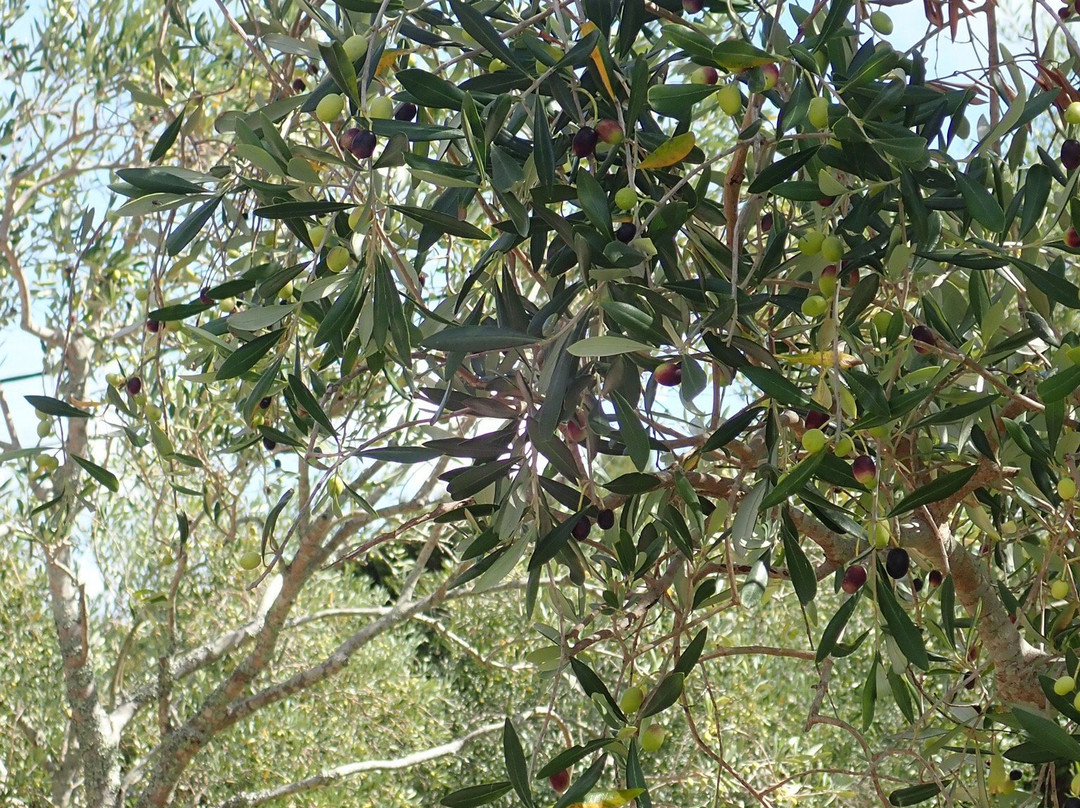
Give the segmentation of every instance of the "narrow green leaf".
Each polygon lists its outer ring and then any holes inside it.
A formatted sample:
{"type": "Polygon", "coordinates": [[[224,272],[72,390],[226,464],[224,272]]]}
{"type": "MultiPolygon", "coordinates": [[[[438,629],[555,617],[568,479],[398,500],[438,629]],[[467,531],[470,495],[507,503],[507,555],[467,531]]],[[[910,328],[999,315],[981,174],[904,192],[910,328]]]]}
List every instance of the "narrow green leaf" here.
{"type": "Polygon", "coordinates": [[[557,755],[553,758],[536,773],[536,779],[544,779],[569,768],[579,761],[593,752],[603,748],[615,742],[614,738],[601,738],[589,741],[582,745],[575,745],[557,755]]]}
{"type": "Polygon", "coordinates": [[[428,108],[460,110],[465,93],[460,88],[448,81],[427,71],[411,68],[396,72],[395,76],[405,90],[423,106],[428,108]]]}
{"type": "Polygon", "coordinates": [[[187,246],[212,216],[221,202],[221,196],[215,196],[202,204],[168,235],[165,243],[166,251],[169,256],[175,256],[187,246]]]}
{"type": "Polygon", "coordinates": [[[119,169],[115,172],[120,178],[141,190],[151,193],[164,193],[186,195],[206,193],[206,189],[183,177],[178,170],[154,167],[152,168],[129,168],[119,169]]]}
{"type": "Polygon", "coordinates": [[[817,404],[812,403],[807,395],[790,381],[779,373],[769,368],[747,364],[740,368],[740,372],[753,384],[778,403],[787,405],[810,406],[816,409],[820,409],[817,404]]]}
{"type": "Polygon", "coordinates": [[[556,526],[541,538],[537,542],[527,568],[532,570],[540,567],[557,556],[562,549],[569,543],[573,529],[583,514],[579,512],[572,515],[556,526]]]}
{"type": "Polygon", "coordinates": [[[279,499],[269,512],[263,527],[261,538],[261,551],[265,557],[268,545],[273,535],[277,520],[280,514],[291,499],[294,493],[294,489],[288,489],[279,499]]]}
{"type": "Polygon", "coordinates": [[[813,601],[817,592],[817,577],[813,566],[800,546],[798,539],[798,532],[790,514],[790,507],[785,507],[782,514],[781,535],[784,547],[784,555],[791,580],[800,602],[805,605],[813,601]]]}
{"type": "Polygon", "coordinates": [[[567,348],[568,352],[575,356],[582,357],[588,356],[605,357],[635,352],[646,352],[652,350],[652,346],[618,335],[611,334],[579,340],[567,348]]]}
{"type": "Polygon", "coordinates": [[[794,467],[782,475],[777,481],[776,485],[763,499],[760,506],[762,510],[775,506],[786,500],[789,496],[798,491],[812,478],[828,452],[821,451],[807,456],[794,467]]]}
{"type": "Polygon", "coordinates": [[[755,194],[766,193],[780,182],[786,180],[797,172],[813,158],[818,151],[818,147],[812,147],[797,152],[773,163],[758,174],[748,188],[749,193],[755,194]]]}
{"type": "Polygon", "coordinates": [[[861,593],[857,593],[848,598],[831,618],[826,627],[818,644],[815,657],[816,662],[820,663],[827,658],[835,647],[841,633],[851,617],[858,602],[861,598],[861,593]]]}
{"type": "Polygon", "coordinates": [[[495,801],[510,791],[513,786],[508,782],[502,781],[463,788],[446,795],[440,799],[440,804],[448,808],[474,808],[495,801]]]}
{"type": "Polygon", "coordinates": [[[469,353],[479,353],[495,350],[505,350],[533,344],[539,341],[538,337],[510,329],[493,326],[451,326],[424,338],[420,344],[428,348],[439,351],[461,351],[469,353]]]}
{"type": "Polygon", "coordinates": [[[254,215],[262,218],[273,219],[285,219],[309,217],[319,217],[324,215],[354,208],[356,203],[343,203],[317,200],[308,202],[302,201],[284,202],[261,206],[254,209],[254,215]]]}
{"type": "Polygon", "coordinates": [[[956,173],[955,178],[957,187],[962,195],[966,205],[973,218],[993,233],[998,233],[1005,228],[1005,214],[999,202],[987,189],[963,173],[956,173]]]}
{"type": "Polygon", "coordinates": [[[515,70],[523,74],[526,72],[513,53],[507,46],[503,34],[490,23],[483,14],[476,10],[473,5],[462,0],[450,0],[454,18],[459,22],[464,30],[469,34],[494,57],[496,57],[515,70]]]}
{"type": "Polygon", "coordinates": [[[258,337],[238,348],[223,361],[216,374],[217,381],[238,377],[251,368],[280,341],[285,331],[278,330],[258,337]]]}
{"type": "Polygon", "coordinates": [[[715,451],[724,447],[748,429],[751,424],[765,411],[764,407],[752,406],[743,409],[726,420],[706,441],[702,448],[702,452],[715,451]]]}
{"type": "Polygon", "coordinates": [[[904,655],[910,662],[923,670],[929,670],[929,660],[922,635],[896,599],[886,576],[877,575],[877,599],[878,607],[890,631],[904,655]]]}
{"type": "MultiPolygon", "coordinates": [[[[925,783],[895,790],[889,794],[889,803],[894,806],[909,806],[918,804],[933,798],[941,792],[938,783],[925,783]]],[[[951,781],[945,780],[942,785],[947,785],[951,781]]]]}
{"type": "Polygon", "coordinates": [[[528,776],[528,767],[520,741],[511,721],[508,717],[504,722],[503,743],[504,762],[510,782],[526,808],[531,808],[534,804],[528,776]]]}
{"type": "Polygon", "coordinates": [[[577,172],[577,181],[578,203],[594,227],[599,231],[610,236],[612,231],[611,214],[607,198],[601,185],[591,173],[582,169],[577,172]]]}
{"type": "Polygon", "coordinates": [[[890,518],[902,515],[925,505],[940,501],[947,498],[961,489],[974,475],[979,468],[975,466],[970,466],[958,471],[944,474],[933,481],[913,491],[893,508],[888,514],[890,518]]]}
{"type": "Polygon", "coordinates": [[[94,416],[90,413],[52,397],[36,395],[28,395],[23,397],[38,411],[46,415],[73,418],[90,418],[94,416]]]}
{"type": "Polygon", "coordinates": [[[636,468],[640,471],[644,471],[648,464],[651,453],[650,445],[647,431],[639,419],[635,410],[625,398],[617,391],[613,391],[612,396],[620,429],[619,433],[636,468]]]}
{"type": "Polygon", "coordinates": [[[119,482],[115,475],[114,475],[106,469],[85,458],[72,454],[71,457],[92,477],[103,486],[114,493],[118,492],[119,488],[119,482]]]}
{"type": "Polygon", "coordinates": [[[403,205],[390,205],[393,209],[426,226],[433,228],[440,234],[449,235],[470,239],[490,240],[490,236],[478,227],[449,215],[432,209],[403,205]]]}
{"type": "Polygon", "coordinates": [[[699,659],[707,641],[708,631],[707,627],[700,630],[686,647],[680,655],[673,669],[674,673],[681,673],[685,676],[689,675],[699,659]]]}
{"type": "Polygon", "coordinates": [[[626,496],[631,496],[653,490],[660,487],[662,481],[653,475],[634,472],[623,475],[601,486],[614,493],[626,496]]]}
{"type": "Polygon", "coordinates": [[[642,718],[646,718],[659,713],[676,703],[683,690],[685,676],[684,672],[673,672],[665,676],[647,699],[640,712],[642,718]]]}
{"type": "Polygon", "coordinates": [[[314,395],[308,388],[300,377],[294,374],[289,374],[288,379],[289,386],[298,404],[306,410],[310,416],[326,430],[328,434],[334,435],[336,432],[330,420],[314,395]]]}
{"type": "Polygon", "coordinates": [[[1036,389],[1040,398],[1045,404],[1063,400],[1073,393],[1080,385],[1080,365],[1073,365],[1052,375],[1038,384],[1036,389]]]}
{"type": "Polygon", "coordinates": [[[1059,757],[1074,761],[1080,761],[1080,743],[1054,721],[1037,714],[1019,706],[1013,706],[1013,714],[1034,743],[1059,757]]]}
{"type": "Polygon", "coordinates": [[[156,162],[162,158],[168,151],[175,141],[182,127],[186,111],[185,106],[164,129],[155,144],[149,156],[149,162],[156,162]]]}
{"type": "Polygon", "coordinates": [[[552,139],[543,99],[540,93],[535,93],[533,103],[533,120],[532,124],[533,138],[533,153],[535,166],[539,183],[542,187],[549,188],[555,185],[555,157],[552,139]]]}

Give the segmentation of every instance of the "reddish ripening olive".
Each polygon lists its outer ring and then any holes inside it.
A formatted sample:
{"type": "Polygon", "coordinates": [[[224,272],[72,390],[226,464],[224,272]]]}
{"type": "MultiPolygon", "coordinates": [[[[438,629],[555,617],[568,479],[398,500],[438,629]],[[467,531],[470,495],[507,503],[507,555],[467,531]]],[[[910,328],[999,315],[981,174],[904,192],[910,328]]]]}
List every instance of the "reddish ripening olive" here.
{"type": "Polygon", "coordinates": [[[835,292],[837,283],[838,267],[834,264],[830,264],[822,269],[818,284],[819,291],[823,295],[831,298],[835,292]]]}
{"type": "Polygon", "coordinates": [[[848,594],[853,594],[859,590],[865,583],[867,578],[867,573],[864,567],[857,565],[853,565],[846,570],[841,585],[842,590],[848,594]]]}
{"type": "Polygon", "coordinates": [[[588,157],[594,153],[599,138],[596,130],[589,126],[584,126],[575,133],[572,142],[572,150],[577,157],[583,159],[588,157]]]}
{"type": "Polygon", "coordinates": [[[852,474],[861,485],[868,487],[874,484],[876,477],[876,465],[872,457],[865,455],[861,455],[852,462],[852,474]]]}
{"type": "Polygon", "coordinates": [[[549,777],[549,782],[553,790],[560,793],[564,791],[569,787],[570,781],[570,772],[565,769],[549,777]]]}
{"type": "Polygon", "coordinates": [[[774,221],[773,213],[766,213],[761,218],[759,226],[762,233],[769,233],[773,227],[774,221]]]}
{"type": "Polygon", "coordinates": [[[634,239],[637,233],[637,227],[631,222],[623,222],[617,229],[615,233],[616,239],[622,243],[627,244],[634,239]]]}
{"type": "Polygon", "coordinates": [[[775,87],[779,79],[779,67],[775,64],[767,64],[761,68],[764,79],[765,87],[765,91],[770,90],[775,87]]]}
{"type": "Polygon", "coordinates": [[[1064,168],[1070,171],[1080,166],[1080,142],[1074,139],[1067,139],[1062,143],[1060,157],[1061,162],[1064,168]]]}
{"type": "Polygon", "coordinates": [[[596,520],[597,525],[603,530],[611,529],[615,523],[615,516],[613,510],[609,508],[605,508],[598,512],[596,520]]]}
{"type": "Polygon", "coordinates": [[[200,304],[205,305],[212,305],[214,301],[210,296],[210,291],[209,287],[202,287],[199,294],[199,300],[200,304]]]}
{"type": "Polygon", "coordinates": [[[142,379],[138,376],[132,376],[127,379],[126,384],[126,391],[132,396],[138,395],[142,390],[142,379]]]}
{"type": "Polygon", "coordinates": [[[161,324],[159,321],[152,319],[147,319],[146,324],[146,330],[152,333],[156,333],[161,329],[161,324]]]}
{"type": "Polygon", "coordinates": [[[1073,249],[1080,249],[1080,235],[1075,228],[1070,227],[1066,233],[1064,239],[1067,246],[1073,249]]]}
{"type": "Polygon", "coordinates": [[[910,567],[910,558],[908,552],[902,548],[895,547],[890,549],[886,557],[885,568],[889,576],[895,579],[900,579],[907,575],[910,567]]]}
{"type": "Polygon", "coordinates": [[[933,332],[926,325],[919,325],[912,328],[911,335],[916,344],[914,346],[917,353],[926,355],[931,352],[926,346],[936,346],[936,339],[933,332]]]}
{"type": "Polygon", "coordinates": [[[655,369],[653,374],[654,378],[659,385],[671,387],[679,385],[682,379],[682,373],[681,364],[677,362],[664,362],[655,369]]]}
{"type": "Polygon", "coordinates": [[[262,444],[267,451],[273,451],[276,447],[276,442],[270,438],[264,437],[262,440],[262,444]]]}
{"type": "Polygon", "coordinates": [[[818,199],[818,205],[822,207],[829,207],[834,203],[836,198],[833,196],[828,196],[826,197],[822,197],[818,199]]]}
{"type": "Polygon", "coordinates": [[[377,139],[374,133],[369,130],[361,130],[355,137],[352,147],[350,150],[354,157],[358,159],[366,159],[372,156],[376,145],[377,139]]]}
{"type": "Polygon", "coordinates": [[[940,586],[943,581],[943,573],[940,571],[935,569],[930,572],[928,578],[930,585],[935,587],[940,586]]]}
{"type": "Polygon", "coordinates": [[[829,417],[827,413],[816,410],[810,410],[804,418],[804,424],[807,429],[819,429],[825,425],[828,421],[829,417]]]}
{"type": "MultiPolygon", "coordinates": [[[[1070,6],[1062,6],[1057,12],[1060,19],[1065,20],[1071,16],[1072,10],[1070,6]]],[[[1075,806],[1071,808],[1080,808],[1080,800],[1076,800],[1075,806]]],[[[1067,800],[1064,808],[1070,808],[1067,800]]]]}
{"type": "Polygon", "coordinates": [[[599,140],[611,146],[616,146],[622,143],[624,137],[624,133],[622,128],[618,122],[612,119],[601,119],[596,126],[596,132],[599,140]]]}
{"type": "Polygon", "coordinates": [[[571,532],[573,537],[578,540],[581,541],[587,538],[591,529],[591,523],[588,517],[582,516],[574,525],[571,532]]]}
{"type": "Polygon", "coordinates": [[[697,84],[714,85],[718,83],[719,78],[719,74],[716,68],[711,66],[704,66],[698,68],[692,72],[690,77],[691,83],[697,84]]]}
{"type": "Polygon", "coordinates": [[[418,109],[417,105],[410,102],[404,102],[397,107],[394,114],[396,120],[409,122],[414,120],[417,117],[418,109]]]}
{"type": "Polygon", "coordinates": [[[292,88],[295,92],[300,93],[306,91],[306,84],[302,78],[296,78],[292,83],[292,88]]]}
{"type": "Polygon", "coordinates": [[[704,7],[704,0],[682,0],[682,6],[685,13],[690,14],[695,14],[701,12],[704,7]]]}

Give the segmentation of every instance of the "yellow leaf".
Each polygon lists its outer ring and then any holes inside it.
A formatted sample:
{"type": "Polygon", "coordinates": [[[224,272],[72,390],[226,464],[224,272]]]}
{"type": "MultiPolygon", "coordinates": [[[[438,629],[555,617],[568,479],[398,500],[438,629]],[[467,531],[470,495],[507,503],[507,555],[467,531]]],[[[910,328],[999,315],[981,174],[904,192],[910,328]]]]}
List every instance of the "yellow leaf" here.
{"type": "MultiPolygon", "coordinates": [[[[599,44],[594,49],[591,55],[591,59],[598,71],[602,81],[610,97],[615,100],[616,96],[601,55],[599,44]]],[[[596,25],[588,20],[581,28],[580,33],[582,37],[586,36],[593,31],[597,29],[596,25]]]]}
{"type": "Polygon", "coordinates": [[[592,795],[584,802],[574,804],[569,808],[620,808],[628,803],[644,792],[642,788],[615,790],[592,795]]]}
{"type": "Polygon", "coordinates": [[[822,368],[829,368],[833,366],[835,360],[839,359],[839,366],[846,370],[862,364],[862,360],[856,356],[843,352],[835,353],[831,351],[819,351],[799,354],[781,354],[777,356],[778,360],[791,364],[807,365],[822,368]]]}
{"type": "Polygon", "coordinates": [[[402,49],[386,49],[381,56],[376,72],[377,75],[381,74],[388,70],[394,63],[397,58],[406,51],[402,49]]]}
{"type": "Polygon", "coordinates": [[[661,145],[638,164],[638,168],[643,170],[664,168],[676,164],[685,158],[695,146],[696,141],[693,132],[688,132],[670,139],[661,145]]]}

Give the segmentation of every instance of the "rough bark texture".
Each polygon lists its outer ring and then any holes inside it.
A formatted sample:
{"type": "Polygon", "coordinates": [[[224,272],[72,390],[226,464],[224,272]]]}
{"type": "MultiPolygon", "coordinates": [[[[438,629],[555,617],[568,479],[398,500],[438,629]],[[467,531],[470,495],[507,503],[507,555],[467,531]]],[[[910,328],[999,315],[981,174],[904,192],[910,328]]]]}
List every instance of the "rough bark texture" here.
{"type": "MultiPolygon", "coordinates": [[[[84,801],[91,808],[118,805],[121,777],[118,734],[101,702],[95,678],[87,603],[73,567],[70,531],[81,508],[75,494],[83,472],[70,459],[56,479],[57,492],[63,492],[65,499],[57,505],[57,528],[54,535],[41,537],[44,550],[52,613],[63,666],[65,692],[77,746],[68,750],[68,755],[77,755],[82,768],[84,801]]],[[[90,372],[91,342],[76,331],[64,348],[64,376],[59,393],[64,400],[84,400],[90,372]]],[[[87,443],[86,423],[82,418],[67,419],[65,454],[86,456],[87,443]]]]}

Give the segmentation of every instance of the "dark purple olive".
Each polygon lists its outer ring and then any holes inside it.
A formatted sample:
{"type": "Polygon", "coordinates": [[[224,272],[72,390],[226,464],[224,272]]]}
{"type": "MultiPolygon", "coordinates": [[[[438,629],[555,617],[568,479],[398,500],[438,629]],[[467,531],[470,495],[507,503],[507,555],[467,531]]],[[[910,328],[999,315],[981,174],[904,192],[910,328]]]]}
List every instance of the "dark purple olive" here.
{"type": "Polygon", "coordinates": [[[591,529],[591,524],[588,517],[582,516],[575,524],[571,531],[574,538],[580,541],[587,538],[591,529]]]}
{"type": "Polygon", "coordinates": [[[944,576],[940,570],[932,570],[928,577],[930,585],[936,587],[942,584],[944,576]]]}
{"type": "Polygon", "coordinates": [[[142,379],[138,376],[132,376],[126,380],[126,388],[128,393],[132,396],[138,395],[142,389],[142,379]]]}
{"type": "Polygon", "coordinates": [[[924,585],[923,578],[912,578],[912,588],[916,593],[921,591],[924,585]]]}
{"type": "Polygon", "coordinates": [[[152,319],[147,319],[146,324],[146,328],[149,332],[153,333],[157,333],[160,329],[161,325],[159,321],[152,319]]]}
{"type": "Polygon", "coordinates": [[[932,330],[924,325],[919,325],[912,328],[911,335],[915,343],[914,348],[917,353],[922,354],[930,353],[930,349],[925,346],[936,346],[936,339],[932,330]]]}
{"type": "Polygon", "coordinates": [[[1070,171],[1080,167],[1080,142],[1074,139],[1067,139],[1062,144],[1060,156],[1061,163],[1065,169],[1070,171]]]}
{"type": "Polygon", "coordinates": [[[401,121],[412,121],[417,117],[418,109],[416,105],[410,102],[403,102],[396,110],[394,114],[394,119],[401,121]]]}
{"type": "Polygon", "coordinates": [[[375,149],[377,139],[374,133],[369,130],[361,130],[355,137],[352,148],[350,150],[353,155],[358,159],[366,159],[371,157],[375,149]]]}
{"type": "Polygon", "coordinates": [[[302,78],[295,78],[292,84],[292,88],[295,92],[300,93],[306,91],[306,84],[302,78]]]}
{"type": "Polygon", "coordinates": [[[1023,776],[1022,771],[1018,769],[1014,769],[1010,771],[1009,776],[1010,780],[1017,781],[1021,780],[1023,776]]]}
{"type": "Polygon", "coordinates": [[[342,150],[351,152],[353,150],[357,136],[361,134],[361,129],[353,127],[343,131],[339,137],[339,144],[342,150]]]}
{"type": "Polygon", "coordinates": [[[266,409],[270,407],[272,403],[272,398],[269,396],[265,396],[267,397],[262,398],[259,405],[261,409],[266,409]]]}
{"type": "Polygon", "coordinates": [[[816,410],[810,410],[804,418],[804,424],[806,429],[820,429],[828,422],[829,418],[828,414],[824,412],[816,410]]]}
{"type": "Polygon", "coordinates": [[[626,244],[633,240],[637,233],[637,227],[631,222],[622,222],[615,232],[616,239],[622,243],[626,244]]]}
{"type": "Polygon", "coordinates": [[[597,514],[596,523],[603,530],[607,530],[612,528],[615,523],[615,516],[613,510],[606,507],[597,514]]]}
{"type": "Polygon", "coordinates": [[[202,287],[199,294],[199,300],[200,304],[205,305],[212,305],[214,301],[210,296],[210,291],[209,287],[202,287]]]}
{"type": "Polygon", "coordinates": [[[262,440],[262,444],[267,451],[273,451],[276,447],[276,442],[270,438],[264,437],[262,440]]]}
{"type": "Polygon", "coordinates": [[[685,13],[694,14],[701,12],[704,7],[704,0],[682,0],[682,6],[685,13]]]}
{"type": "Polygon", "coordinates": [[[772,213],[765,213],[761,218],[759,226],[762,233],[770,233],[774,223],[774,217],[772,213]]]}
{"type": "Polygon", "coordinates": [[[894,547],[888,551],[885,565],[886,571],[893,579],[900,579],[907,575],[910,567],[910,560],[908,552],[902,548],[894,547]]]}
{"type": "Polygon", "coordinates": [[[577,157],[583,159],[593,154],[595,150],[599,138],[598,134],[594,128],[588,126],[584,126],[575,134],[572,143],[572,150],[577,157]]]}

